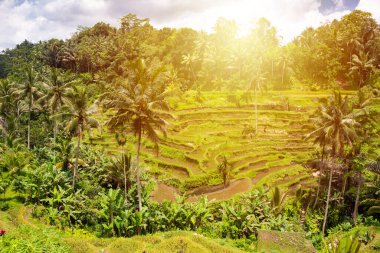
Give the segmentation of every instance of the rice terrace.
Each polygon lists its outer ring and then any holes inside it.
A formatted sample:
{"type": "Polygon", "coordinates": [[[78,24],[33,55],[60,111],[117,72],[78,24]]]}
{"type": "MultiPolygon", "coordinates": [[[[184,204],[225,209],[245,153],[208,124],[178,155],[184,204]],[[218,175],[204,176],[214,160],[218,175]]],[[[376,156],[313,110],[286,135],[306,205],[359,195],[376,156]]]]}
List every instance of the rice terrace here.
{"type": "Polygon", "coordinates": [[[376,0],[310,0],[304,1],[188,0],[124,0],[63,1],[53,0],[0,0],[0,186],[0,253],[168,253],[228,253],[241,252],[274,253],[373,253],[380,252],[380,2],[376,0]]]}
{"type": "MultiPolygon", "coordinates": [[[[168,119],[167,136],[160,136],[159,154],[150,140],[143,140],[144,162],[157,178],[158,183],[152,199],[160,200],[165,199],[174,200],[174,194],[185,193],[196,196],[204,194],[217,200],[231,198],[234,194],[247,192],[255,186],[274,185],[285,188],[290,187],[294,188],[299,185],[304,187],[315,186],[316,180],[312,175],[312,170],[305,165],[311,153],[315,149],[311,141],[304,141],[305,136],[313,127],[309,117],[316,108],[318,99],[328,97],[330,93],[312,92],[301,94],[290,91],[272,92],[260,95],[258,108],[259,122],[259,128],[257,134],[247,131],[255,125],[255,114],[253,108],[253,104],[248,101],[238,105],[224,92],[205,92],[199,102],[195,100],[195,94],[188,94],[170,101],[176,109],[173,113],[174,118],[168,119]],[[216,168],[223,156],[229,156],[234,180],[224,190],[223,183],[216,168]]],[[[93,131],[89,143],[101,147],[110,154],[117,152],[123,153],[126,147],[120,147],[115,139],[115,134],[107,132],[103,134],[93,131]]],[[[129,145],[126,149],[133,150],[135,146],[129,145]]],[[[238,97],[243,94],[236,93],[232,97],[238,97]]]]}

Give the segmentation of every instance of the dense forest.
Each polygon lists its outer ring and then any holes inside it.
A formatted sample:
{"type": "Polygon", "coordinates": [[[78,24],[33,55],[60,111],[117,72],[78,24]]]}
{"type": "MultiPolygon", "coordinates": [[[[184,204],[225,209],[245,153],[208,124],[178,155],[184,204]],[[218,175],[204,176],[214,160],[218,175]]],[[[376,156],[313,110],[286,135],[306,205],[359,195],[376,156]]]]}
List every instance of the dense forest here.
{"type": "Polygon", "coordinates": [[[356,10],[342,18],[305,31],[284,46],[275,28],[266,18],[260,18],[248,34],[238,37],[238,26],[234,21],[223,18],[218,19],[211,33],[185,28],[154,28],[148,19],[129,14],[121,18],[119,28],[100,22],[91,27],[81,27],[67,40],[52,39],[35,43],[26,40],[14,48],[3,50],[0,58],[0,252],[316,252],[376,252],[380,247],[380,27],[370,13],[356,10]]]}

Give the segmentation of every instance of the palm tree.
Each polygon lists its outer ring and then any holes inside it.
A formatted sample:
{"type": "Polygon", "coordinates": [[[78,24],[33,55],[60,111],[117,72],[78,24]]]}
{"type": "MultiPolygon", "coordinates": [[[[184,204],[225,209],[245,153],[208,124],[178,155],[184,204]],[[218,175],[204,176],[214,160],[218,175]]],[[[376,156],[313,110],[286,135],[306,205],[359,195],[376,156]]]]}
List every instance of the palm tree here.
{"type": "MultiPolygon", "coordinates": [[[[355,115],[349,105],[347,96],[342,98],[341,94],[336,92],[333,97],[328,100],[326,104],[322,105],[320,109],[320,124],[314,132],[318,133],[322,133],[319,142],[330,145],[331,147],[331,158],[334,160],[342,156],[346,145],[352,146],[354,141],[357,137],[356,132],[356,127],[359,125],[355,119],[355,115]]],[[[324,233],[326,225],[330,199],[333,169],[334,165],[330,167],[329,180],[326,204],[322,232],[324,233]]]]}
{"type": "Polygon", "coordinates": [[[59,155],[60,153],[61,158],[61,162],[55,164],[55,166],[64,170],[68,170],[72,160],[72,159],[74,147],[74,143],[69,139],[63,139],[62,141],[58,143],[59,144],[53,147],[54,151],[57,151],[59,155]]]}
{"type": "Polygon", "coordinates": [[[358,89],[360,89],[364,83],[368,76],[368,73],[374,68],[374,64],[375,58],[370,58],[368,53],[364,53],[363,51],[360,51],[359,54],[354,54],[352,57],[352,61],[350,62],[351,66],[350,70],[350,74],[356,74],[358,77],[359,82],[358,85],[358,89]]]}
{"type": "Polygon", "coordinates": [[[354,104],[355,112],[358,121],[361,127],[359,128],[360,140],[356,142],[356,146],[352,150],[351,156],[353,161],[352,165],[357,175],[357,188],[353,216],[354,224],[356,224],[358,215],[358,211],[360,196],[361,189],[364,182],[365,181],[362,175],[364,171],[369,165],[372,158],[377,157],[376,152],[372,149],[362,148],[368,145],[371,146],[376,139],[375,136],[378,136],[377,129],[376,131],[378,112],[369,109],[376,103],[376,98],[372,97],[361,90],[359,90],[357,94],[358,101],[354,104]]]}
{"type": "Polygon", "coordinates": [[[281,68],[281,87],[284,88],[284,84],[285,76],[286,72],[288,72],[292,69],[290,69],[291,61],[290,57],[285,53],[287,52],[283,52],[278,59],[278,64],[281,68]]]}
{"type": "Polygon", "coordinates": [[[184,55],[183,54],[181,64],[185,65],[187,70],[191,73],[192,80],[193,82],[196,81],[196,77],[195,68],[196,65],[199,60],[199,58],[197,54],[196,53],[192,53],[192,54],[189,53],[184,55]]]}
{"type": "Polygon", "coordinates": [[[8,132],[12,132],[15,128],[15,119],[17,118],[15,109],[16,107],[15,103],[16,99],[15,94],[16,96],[16,89],[15,84],[8,79],[2,79],[4,80],[0,80],[0,112],[1,124],[3,133],[8,132]]]}
{"type": "Polygon", "coordinates": [[[64,44],[60,51],[59,58],[66,67],[71,69],[71,70],[75,72],[77,71],[77,67],[78,57],[76,50],[76,45],[75,47],[74,43],[69,41],[69,42],[64,44]]]}
{"type": "Polygon", "coordinates": [[[9,112],[11,108],[15,89],[14,84],[8,79],[3,79],[1,80],[0,81],[0,115],[4,117],[8,116],[10,112],[9,112]]]}
{"type": "Polygon", "coordinates": [[[42,53],[41,57],[45,64],[49,65],[51,67],[58,68],[61,62],[61,56],[60,58],[61,50],[64,42],[57,39],[52,39],[45,43],[42,53]]]}
{"type": "Polygon", "coordinates": [[[164,76],[165,70],[161,65],[155,68],[146,66],[144,60],[139,59],[131,65],[132,72],[130,76],[130,82],[123,82],[118,85],[117,90],[105,94],[104,104],[106,108],[113,108],[116,112],[108,122],[108,126],[113,129],[129,125],[137,137],[136,148],[136,175],[138,195],[138,207],[141,212],[142,209],[140,170],[139,166],[140,160],[141,140],[143,133],[158,146],[159,137],[156,129],[166,135],[165,127],[167,123],[164,119],[168,114],[169,107],[165,99],[165,84],[164,76]]]}
{"type": "Polygon", "coordinates": [[[59,69],[52,68],[49,74],[42,83],[42,84],[46,91],[45,95],[40,98],[39,101],[47,102],[47,105],[53,116],[53,138],[54,146],[56,141],[57,127],[57,121],[54,116],[64,105],[69,103],[68,97],[68,93],[73,91],[70,86],[72,83],[72,81],[68,81],[65,75],[63,75],[59,69]]]}
{"type": "Polygon", "coordinates": [[[31,115],[34,104],[35,99],[39,97],[42,93],[39,91],[37,86],[38,78],[36,73],[32,66],[27,66],[24,71],[23,74],[23,81],[21,84],[21,86],[17,92],[22,98],[26,98],[28,105],[28,113],[27,134],[27,146],[29,150],[30,148],[30,131],[31,115]]]}
{"type": "Polygon", "coordinates": [[[229,69],[231,69],[237,71],[238,71],[239,80],[243,79],[244,67],[246,64],[247,56],[246,58],[247,53],[247,49],[239,44],[238,44],[231,50],[229,58],[229,69]]]}
{"type": "Polygon", "coordinates": [[[255,119],[255,135],[257,135],[258,129],[258,118],[257,99],[257,93],[263,88],[265,88],[263,82],[266,78],[266,73],[264,73],[261,69],[261,63],[259,63],[259,67],[257,68],[256,72],[253,76],[249,84],[248,90],[253,90],[254,97],[254,101],[255,119]]]}
{"type": "Polygon", "coordinates": [[[321,154],[320,171],[318,179],[318,184],[317,191],[315,199],[313,206],[313,208],[315,208],[317,204],[319,196],[322,178],[323,176],[325,165],[325,159],[327,141],[326,134],[324,131],[324,129],[320,127],[325,123],[318,121],[322,118],[316,118],[315,121],[315,125],[318,126],[316,130],[313,131],[306,136],[306,140],[307,139],[314,137],[313,141],[314,143],[319,145],[321,149],[321,154]]]}
{"type": "Polygon", "coordinates": [[[92,118],[89,111],[89,107],[87,103],[88,99],[88,95],[87,90],[83,87],[74,87],[73,92],[68,94],[68,103],[65,109],[69,112],[65,113],[61,113],[62,116],[68,116],[70,119],[67,125],[67,129],[68,129],[70,133],[76,132],[77,136],[77,142],[75,158],[75,162],[73,174],[73,179],[72,186],[75,190],[75,182],[77,174],[79,154],[81,141],[83,137],[83,131],[91,128],[98,127],[98,123],[96,119],[92,118]]]}

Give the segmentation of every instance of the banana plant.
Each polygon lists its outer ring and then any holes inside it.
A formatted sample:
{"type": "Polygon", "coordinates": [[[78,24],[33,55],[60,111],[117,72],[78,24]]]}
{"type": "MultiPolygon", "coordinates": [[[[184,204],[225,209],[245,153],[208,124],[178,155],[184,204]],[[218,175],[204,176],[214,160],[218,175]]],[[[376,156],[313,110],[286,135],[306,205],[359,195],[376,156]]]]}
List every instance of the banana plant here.
{"type": "Polygon", "coordinates": [[[106,223],[102,223],[103,228],[105,229],[107,233],[111,232],[113,236],[120,233],[120,229],[121,225],[120,223],[122,219],[123,211],[125,210],[124,199],[120,190],[120,189],[115,190],[110,188],[106,194],[102,193],[99,194],[101,198],[100,199],[100,204],[102,209],[100,211],[101,216],[105,219],[106,223]]]}
{"type": "Polygon", "coordinates": [[[191,230],[195,230],[201,226],[202,224],[212,220],[213,217],[211,213],[210,214],[209,203],[207,197],[202,197],[201,199],[192,206],[190,206],[190,210],[192,210],[192,215],[190,219],[191,223],[191,230]]]}
{"type": "Polygon", "coordinates": [[[354,236],[347,236],[340,239],[336,239],[332,242],[327,244],[325,240],[324,242],[324,252],[329,253],[360,253],[361,243],[359,239],[359,234],[356,233],[354,236]]]}
{"type": "Polygon", "coordinates": [[[139,235],[145,232],[146,232],[147,226],[146,219],[147,221],[148,212],[147,212],[148,210],[146,206],[145,206],[140,210],[142,211],[136,211],[131,215],[130,220],[130,226],[133,227],[135,234],[137,234],[139,235]]]}

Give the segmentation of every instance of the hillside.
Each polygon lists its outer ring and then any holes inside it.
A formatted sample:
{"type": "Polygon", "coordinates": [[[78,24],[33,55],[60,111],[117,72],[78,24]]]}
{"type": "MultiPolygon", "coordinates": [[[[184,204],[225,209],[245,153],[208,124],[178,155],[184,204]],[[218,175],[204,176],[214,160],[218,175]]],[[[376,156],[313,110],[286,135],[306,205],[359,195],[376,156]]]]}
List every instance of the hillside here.
{"type": "MultiPolygon", "coordinates": [[[[244,92],[231,93],[223,92],[204,92],[199,96],[195,92],[182,94],[176,97],[169,98],[173,117],[168,119],[167,136],[161,136],[158,151],[150,141],[144,139],[142,148],[146,170],[156,177],[158,183],[152,198],[157,200],[174,199],[174,193],[186,193],[193,196],[190,200],[199,195],[205,194],[211,199],[227,199],[238,193],[246,192],[253,188],[264,184],[294,189],[299,186],[306,188],[315,185],[316,181],[309,168],[304,167],[305,162],[310,158],[315,149],[312,143],[304,140],[304,136],[312,126],[309,118],[317,106],[319,99],[329,96],[331,91],[320,92],[273,91],[265,93],[260,93],[257,98],[258,118],[258,133],[254,134],[255,118],[255,108],[252,95],[250,99],[244,99],[244,92]],[[223,156],[227,157],[233,171],[233,177],[228,187],[223,189],[222,177],[218,174],[217,167],[223,156]]],[[[100,134],[99,130],[93,131],[91,141],[87,138],[87,142],[105,149],[107,153],[114,155],[122,153],[125,149],[117,145],[115,134],[104,130],[100,134]]],[[[133,136],[129,136],[126,146],[128,152],[133,153],[135,149],[133,136]]],[[[101,121],[104,117],[99,110],[96,117],[101,121]]],[[[112,111],[104,114],[112,115],[112,111]]],[[[353,92],[344,92],[345,95],[353,92]]]]}

